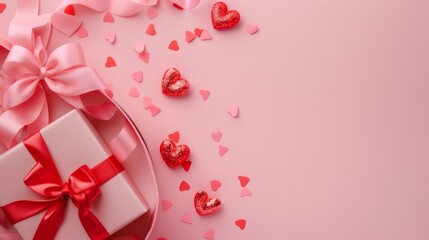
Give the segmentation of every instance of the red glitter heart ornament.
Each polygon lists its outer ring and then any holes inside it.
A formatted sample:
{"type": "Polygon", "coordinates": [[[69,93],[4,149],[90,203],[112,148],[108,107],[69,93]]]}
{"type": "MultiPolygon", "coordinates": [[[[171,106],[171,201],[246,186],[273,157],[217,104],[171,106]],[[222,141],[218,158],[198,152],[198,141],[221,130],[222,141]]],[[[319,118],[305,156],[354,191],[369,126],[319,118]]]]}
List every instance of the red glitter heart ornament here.
{"type": "Polygon", "coordinates": [[[228,9],[227,5],[223,2],[218,2],[213,5],[211,13],[212,23],[214,28],[220,30],[229,28],[233,27],[239,23],[240,19],[240,15],[238,11],[234,10],[228,11],[228,9]]]}
{"type": "Polygon", "coordinates": [[[206,215],[211,214],[219,210],[221,206],[221,202],[220,199],[216,198],[209,198],[207,193],[205,191],[199,190],[195,195],[194,200],[194,204],[196,211],[199,215],[206,215]]]}
{"type": "Polygon", "coordinates": [[[190,85],[188,81],[184,79],[181,79],[180,71],[175,68],[170,68],[165,71],[165,72],[163,76],[162,85],[162,92],[164,95],[177,97],[178,96],[182,96],[186,95],[189,91],[190,89],[190,85]]]}
{"type": "Polygon", "coordinates": [[[185,162],[186,162],[190,155],[190,150],[188,146],[184,145],[180,145],[176,146],[174,142],[172,140],[168,139],[162,142],[160,146],[160,152],[162,157],[167,165],[172,168],[175,167],[180,166],[185,162]]]}

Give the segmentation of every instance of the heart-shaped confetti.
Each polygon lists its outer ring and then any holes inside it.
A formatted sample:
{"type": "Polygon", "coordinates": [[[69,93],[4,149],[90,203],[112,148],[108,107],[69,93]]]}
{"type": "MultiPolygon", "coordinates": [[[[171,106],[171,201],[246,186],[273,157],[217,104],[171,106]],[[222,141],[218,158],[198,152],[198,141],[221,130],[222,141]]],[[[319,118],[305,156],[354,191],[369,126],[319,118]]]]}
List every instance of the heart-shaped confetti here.
{"type": "Polygon", "coordinates": [[[144,52],[145,51],[146,45],[143,43],[139,44],[138,44],[134,46],[134,50],[138,53],[140,54],[144,52]]]}
{"type": "Polygon", "coordinates": [[[247,30],[248,34],[252,35],[253,34],[257,33],[259,30],[258,26],[251,24],[250,23],[247,27],[247,30]]]}
{"type": "Polygon", "coordinates": [[[134,72],[132,75],[132,77],[136,82],[141,83],[143,80],[143,72],[141,71],[136,71],[138,72],[134,72]]]}
{"type": "Polygon", "coordinates": [[[0,3],[0,13],[4,12],[4,11],[7,7],[8,6],[4,3],[0,3]]]}
{"type": "Polygon", "coordinates": [[[203,30],[199,28],[195,28],[194,31],[195,35],[199,37],[201,37],[202,31],[203,30]]]}
{"type": "Polygon", "coordinates": [[[233,106],[231,107],[226,111],[231,115],[231,116],[235,118],[238,117],[239,113],[239,107],[237,106],[233,106]]]}
{"type": "Polygon", "coordinates": [[[162,92],[164,95],[176,97],[179,96],[183,96],[187,94],[189,92],[190,86],[189,82],[186,80],[181,78],[181,75],[179,71],[175,68],[170,68],[165,71],[165,72],[163,76],[162,85],[162,92]]]}
{"type": "Polygon", "coordinates": [[[195,34],[189,31],[186,31],[185,34],[185,39],[187,42],[191,42],[196,38],[195,34]]]}
{"type": "Polygon", "coordinates": [[[154,9],[150,8],[148,8],[147,13],[148,18],[151,20],[159,16],[159,15],[154,9]]]}
{"type": "Polygon", "coordinates": [[[210,229],[206,230],[204,234],[204,238],[210,240],[215,240],[215,231],[213,229],[210,229]]]}
{"type": "Polygon", "coordinates": [[[212,37],[208,30],[207,29],[203,29],[201,33],[200,39],[203,40],[211,40],[212,38],[212,37]]]}
{"type": "Polygon", "coordinates": [[[153,117],[154,117],[160,113],[161,109],[158,107],[152,104],[148,107],[148,108],[152,116],[153,117]]]}
{"type": "Polygon", "coordinates": [[[140,94],[137,88],[135,87],[131,87],[128,94],[129,94],[130,97],[132,97],[136,98],[140,96],[140,94]]]}
{"type": "Polygon", "coordinates": [[[192,215],[189,211],[189,213],[184,214],[181,219],[181,221],[188,224],[192,224],[193,220],[192,222],[192,215]]]}
{"type": "Polygon", "coordinates": [[[143,52],[138,55],[141,60],[146,63],[148,63],[150,59],[150,53],[147,51],[145,51],[143,52]]]}
{"type": "Polygon", "coordinates": [[[109,23],[114,23],[115,21],[113,15],[111,13],[107,12],[104,16],[103,21],[109,23]]]}
{"type": "Polygon", "coordinates": [[[214,28],[220,30],[229,28],[233,27],[239,23],[240,19],[240,15],[238,11],[234,10],[228,11],[228,9],[227,5],[223,2],[218,2],[213,5],[211,13],[212,23],[214,28]]]}
{"type": "Polygon", "coordinates": [[[169,45],[168,47],[169,49],[174,51],[178,51],[180,48],[178,44],[177,40],[172,40],[169,45]]]}
{"type": "Polygon", "coordinates": [[[179,190],[182,191],[186,191],[190,190],[190,187],[189,183],[185,182],[187,181],[182,181],[179,186],[179,190]]]}
{"type": "MultiPolygon", "coordinates": [[[[74,16],[75,15],[75,11],[73,5],[69,5],[64,9],[64,13],[66,13],[66,14],[74,16]]],[[[0,13],[1,11],[1,6],[0,8],[0,13]]]]}
{"type": "Polygon", "coordinates": [[[111,44],[115,43],[116,39],[116,33],[114,32],[106,32],[104,38],[105,36],[105,40],[111,44]]]}
{"type": "Polygon", "coordinates": [[[151,36],[155,36],[156,34],[156,32],[154,24],[149,24],[146,30],[146,34],[151,36]]]}
{"type": "Polygon", "coordinates": [[[243,187],[240,193],[240,197],[252,196],[252,194],[250,190],[248,188],[244,187],[243,187]]]}
{"type": "Polygon", "coordinates": [[[199,92],[203,100],[203,101],[207,101],[211,93],[209,90],[199,90],[199,92]]]}
{"type": "Polygon", "coordinates": [[[218,180],[211,180],[210,182],[210,186],[213,191],[217,191],[221,186],[222,185],[220,181],[218,180]]]}
{"type": "Polygon", "coordinates": [[[143,106],[146,110],[147,109],[152,105],[152,99],[148,97],[144,96],[143,99],[143,106]]]}
{"type": "Polygon", "coordinates": [[[246,222],[247,223],[245,219],[239,219],[235,221],[235,225],[237,226],[242,230],[244,230],[246,226],[246,222]]]}
{"type": "Polygon", "coordinates": [[[171,201],[166,200],[162,200],[161,202],[162,210],[165,212],[169,210],[173,205],[171,201]]]}
{"type": "Polygon", "coordinates": [[[220,199],[216,198],[209,198],[208,194],[204,191],[200,190],[195,195],[194,200],[194,204],[196,211],[199,215],[206,215],[211,214],[219,210],[221,206],[221,202],[220,199]]]}
{"type": "Polygon", "coordinates": [[[214,132],[211,134],[211,137],[214,141],[219,142],[221,141],[223,135],[222,132],[218,131],[214,132]]]}
{"type": "Polygon", "coordinates": [[[69,37],[78,30],[82,23],[82,21],[77,18],[77,17],[65,14],[53,14],[51,17],[51,22],[53,27],[63,33],[68,37],[69,37]]]}
{"type": "Polygon", "coordinates": [[[219,149],[218,153],[219,151],[219,156],[223,157],[229,150],[229,148],[225,146],[221,145],[220,144],[219,149]]]}
{"type": "Polygon", "coordinates": [[[84,26],[80,26],[76,33],[76,34],[79,38],[83,38],[88,37],[89,33],[88,35],[88,32],[84,26]]]}
{"type": "Polygon", "coordinates": [[[105,65],[105,67],[109,67],[108,68],[117,66],[116,63],[117,62],[113,59],[114,58],[110,56],[108,57],[107,57],[105,65]]]}
{"type": "Polygon", "coordinates": [[[240,184],[243,188],[244,187],[247,185],[250,180],[248,177],[244,176],[238,176],[239,182],[240,180],[240,184]]]}
{"type": "Polygon", "coordinates": [[[176,146],[176,145],[172,140],[168,139],[162,142],[160,146],[160,151],[161,155],[165,162],[170,168],[179,166],[181,165],[189,158],[190,154],[190,150],[188,146],[184,145],[180,145],[176,146]]]}
{"type": "Polygon", "coordinates": [[[178,143],[180,139],[180,132],[178,131],[175,132],[168,135],[169,139],[173,140],[175,143],[178,143]]]}
{"type": "Polygon", "coordinates": [[[185,161],[182,165],[183,169],[187,172],[188,172],[192,164],[192,161],[185,161]]]}

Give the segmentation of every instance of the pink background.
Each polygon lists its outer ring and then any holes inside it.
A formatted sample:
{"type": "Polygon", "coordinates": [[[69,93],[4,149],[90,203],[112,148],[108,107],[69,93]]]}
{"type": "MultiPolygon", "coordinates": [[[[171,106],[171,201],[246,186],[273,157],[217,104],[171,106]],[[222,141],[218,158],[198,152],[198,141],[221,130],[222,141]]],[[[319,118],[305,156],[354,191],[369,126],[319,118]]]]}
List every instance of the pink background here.
{"type": "MultiPolygon", "coordinates": [[[[425,0],[325,0],[226,1],[229,7],[240,11],[242,19],[241,25],[233,30],[218,32],[212,28],[209,15],[213,0],[204,0],[194,11],[180,11],[160,0],[157,19],[149,20],[145,12],[130,18],[115,17],[116,23],[103,23],[103,14],[77,10],[77,16],[82,17],[89,36],[83,39],[73,36],[69,39],[59,33],[55,33],[54,44],[70,41],[80,42],[85,48],[88,64],[97,69],[105,81],[113,85],[115,97],[140,129],[152,154],[160,190],[160,199],[172,201],[173,207],[166,212],[160,211],[150,239],[202,239],[206,229],[214,229],[217,239],[273,239],[370,240],[429,239],[429,159],[429,2],[425,0]],[[169,169],[159,156],[159,143],[177,129],[181,134],[180,142],[191,147],[193,164],[188,174],[182,169],[169,169]],[[191,83],[192,93],[186,98],[174,99],[163,96],[160,90],[161,76],[167,67],[178,67],[191,83]],[[199,218],[193,208],[193,195],[199,188],[223,200],[223,209],[215,215],[199,218]],[[196,27],[207,28],[214,39],[204,42],[197,39],[190,43],[184,42],[184,32],[196,27]],[[132,48],[135,44],[145,42],[152,56],[148,65],[142,62],[132,48]],[[148,96],[163,110],[153,118],[142,106],[142,96],[148,96]],[[223,132],[222,144],[231,149],[223,158],[218,155],[218,144],[209,137],[217,129],[223,132]],[[250,177],[248,188],[254,195],[241,198],[238,174],[250,177]],[[112,46],[104,40],[104,32],[117,32],[117,42],[112,46]],[[225,112],[232,105],[240,106],[240,115],[236,120],[225,112]],[[138,70],[144,71],[144,81],[140,84],[132,80],[131,74],[138,70]],[[247,35],[246,26],[250,23],[257,24],[261,30],[254,35],[247,35]],[[107,56],[115,57],[118,67],[105,69],[104,65],[107,56]],[[245,218],[248,224],[243,232],[233,224],[237,218],[245,218]],[[157,35],[153,37],[144,33],[148,23],[155,23],[157,35]],[[211,191],[209,183],[214,179],[220,180],[223,186],[216,192],[211,191]],[[212,93],[207,102],[202,101],[198,89],[209,89],[212,93]],[[179,40],[180,50],[175,52],[166,48],[172,39],[179,40]],[[180,192],[177,187],[183,179],[191,185],[191,191],[180,192]],[[180,218],[190,211],[193,216],[193,225],[182,223],[180,218]],[[142,95],[138,98],[128,97],[128,90],[135,85],[142,95]]],[[[15,8],[14,1],[9,0],[7,9],[0,16],[0,34],[4,37],[15,8]]]]}

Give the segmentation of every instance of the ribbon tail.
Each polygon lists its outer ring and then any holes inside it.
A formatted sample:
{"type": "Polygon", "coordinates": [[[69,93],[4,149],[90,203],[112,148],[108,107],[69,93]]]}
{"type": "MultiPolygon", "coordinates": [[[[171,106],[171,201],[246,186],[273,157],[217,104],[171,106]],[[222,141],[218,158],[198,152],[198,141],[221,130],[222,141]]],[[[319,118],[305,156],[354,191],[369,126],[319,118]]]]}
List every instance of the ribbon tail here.
{"type": "Polygon", "coordinates": [[[6,205],[1,208],[7,218],[10,222],[10,223],[15,224],[19,222],[35,215],[43,211],[48,208],[51,204],[51,200],[45,201],[42,200],[38,201],[22,200],[24,201],[17,201],[6,205]]]}
{"type": "Polygon", "coordinates": [[[79,216],[81,223],[91,240],[103,240],[107,239],[110,235],[99,220],[98,219],[89,209],[84,208],[80,207],[82,208],[79,208],[79,216]]]}
{"type": "Polygon", "coordinates": [[[65,211],[66,201],[62,198],[60,198],[60,200],[52,205],[48,208],[37,229],[33,238],[33,240],[54,240],[57,232],[63,220],[63,216],[65,211]]]}

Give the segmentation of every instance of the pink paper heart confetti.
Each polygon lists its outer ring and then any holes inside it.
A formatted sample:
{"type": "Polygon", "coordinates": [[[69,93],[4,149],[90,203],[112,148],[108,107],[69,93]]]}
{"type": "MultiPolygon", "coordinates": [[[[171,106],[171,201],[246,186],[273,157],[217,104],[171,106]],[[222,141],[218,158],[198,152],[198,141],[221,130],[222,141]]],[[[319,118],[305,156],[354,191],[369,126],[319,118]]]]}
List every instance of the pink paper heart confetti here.
{"type": "Polygon", "coordinates": [[[184,214],[181,219],[181,221],[188,224],[192,224],[193,220],[192,219],[192,213],[190,212],[185,214],[184,214]]]}
{"type": "Polygon", "coordinates": [[[141,83],[143,80],[143,72],[141,71],[136,71],[138,72],[134,72],[132,75],[133,80],[134,80],[139,83],[141,83]]]}
{"type": "Polygon", "coordinates": [[[161,202],[162,210],[165,212],[169,210],[173,205],[171,201],[166,200],[162,200],[161,202]]]}
{"type": "Polygon", "coordinates": [[[168,135],[169,139],[173,140],[175,143],[178,143],[180,139],[180,133],[181,132],[178,131],[174,132],[168,135]]]}
{"type": "Polygon", "coordinates": [[[151,20],[159,16],[159,15],[154,9],[150,8],[148,8],[147,13],[148,18],[151,20]]]}
{"type": "Polygon", "coordinates": [[[235,225],[241,229],[242,230],[244,230],[246,226],[247,222],[245,219],[238,219],[235,221],[235,225]]]}
{"type": "Polygon", "coordinates": [[[168,47],[169,49],[174,51],[178,51],[180,48],[178,44],[177,40],[172,40],[169,45],[168,47]]]}
{"type": "Polygon", "coordinates": [[[140,96],[140,94],[137,88],[135,87],[131,87],[128,94],[131,98],[132,97],[136,98],[140,96]]]}
{"type": "Polygon", "coordinates": [[[149,24],[146,30],[146,34],[151,36],[155,36],[156,34],[156,30],[154,24],[149,24]]]}
{"type": "Polygon", "coordinates": [[[190,190],[190,186],[187,182],[183,180],[180,184],[179,186],[179,190],[182,191],[186,191],[190,190]]]}
{"type": "Polygon", "coordinates": [[[201,33],[200,39],[203,40],[211,40],[212,38],[212,37],[208,30],[207,29],[203,29],[201,33]]]}
{"type": "Polygon", "coordinates": [[[204,236],[205,239],[214,240],[215,240],[215,231],[213,229],[209,229],[205,231],[204,236]]]}
{"type": "Polygon", "coordinates": [[[143,106],[146,110],[147,109],[152,105],[152,99],[148,97],[144,96],[143,99],[143,106]]]}
{"type": "Polygon", "coordinates": [[[111,44],[115,43],[116,39],[116,33],[114,32],[106,32],[104,37],[106,41],[110,43],[111,44]]]}
{"type": "Polygon", "coordinates": [[[144,52],[146,47],[144,43],[140,43],[142,44],[138,44],[134,46],[134,50],[138,53],[140,54],[144,52]]]}
{"type": "Polygon", "coordinates": [[[189,31],[186,31],[185,34],[185,40],[188,42],[192,42],[196,37],[197,36],[193,33],[189,31]]]}
{"type": "Polygon", "coordinates": [[[247,30],[248,34],[252,35],[258,32],[259,30],[258,26],[251,24],[250,23],[247,27],[247,30]]]}
{"type": "Polygon", "coordinates": [[[231,116],[235,118],[238,117],[239,113],[239,107],[237,106],[233,106],[231,107],[226,111],[231,115],[231,116]]]}
{"type": "Polygon", "coordinates": [[[109,56],[110,57],[107,57],[105,65],[105,67],[109,67],[108,68],[117,66],[116,63],[116,62],[113,57],[109,56]]]}
{"type": "Polygon", "coordinates": [[[201,89],[203,90],[199,90],[199,94],[200,94],[203,100],[203,101],[207,101],[207,100],[209,97],[211,93],[209,90],[205,90],[201,89]]]}
{"type": "Polygon", "coordinates": [[[104,16],[103,21],[109,23],[113,23],[115,22],[114,18],[112,14],[108,12],[106,12],[104,16]]]}
{"type": "Polygon", "coordinates": [[[211,180],[210,183],[211,188],[213,191],[217,191],[221,186],[222,185],[220,181],[218,180],[211,180]]]}
{"type": "Polygon", "coordinates": [[[219,142],[221,141],[223,135],[222,132],[218,131],[214,132],[211,134],[211,137],[214,141],[219,142]]]}
{"type": "Polygon", "coordinates": [[[250,180],[248,177],[244,176],[238,176],[239,182],[240,180],[240,184],[243,188],[244,187],[247,185],[250,180]]]}
{"type": "Polygon", "coordinates": [[[250,190],[248,188],[244,187],[243,187],[240,193],[240,197],[251,196],[252,196],[252,194],[250,190]]]}
{"type": "Polygon", "coordinates": [[[229,150],[229,148],[225,146],[221,145],[219,147],[219,156],[223,157],[229,150]]]}
{"type": "Polygon", "coordinates": [[[152,117],[154,117],[160,113],[161,109],[158,107],[152,104],[147,108],[150,110],[152,117]]]}
{"type": "Polygon", "coordinates": [[[150,53],[147,51],[143,51],[145,52],[141,53],[138,55],[141,60],[146,63],[148,63],[150,59],[150,53]]]}
{"type": "Polygon", "coordinates": [[[89,33],[88,35],[88,32],[84,26],[80,26],[76,33],[76,34],[79,38],[83,38],[88,37],[89,33]]]}
{"type": "Polygon", "coordinates": [[[69,37],[78,30],[82,23],[82,21],[77,18],[77,17],[65,14],[53,14],[51,17],[51,22],[53,27],[63,33],[68,37],[69,37]]]}

